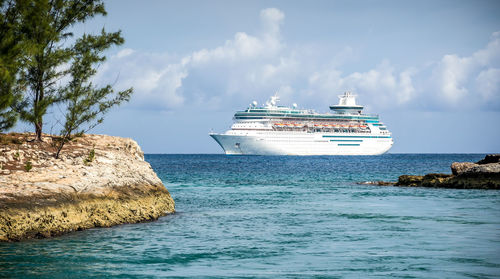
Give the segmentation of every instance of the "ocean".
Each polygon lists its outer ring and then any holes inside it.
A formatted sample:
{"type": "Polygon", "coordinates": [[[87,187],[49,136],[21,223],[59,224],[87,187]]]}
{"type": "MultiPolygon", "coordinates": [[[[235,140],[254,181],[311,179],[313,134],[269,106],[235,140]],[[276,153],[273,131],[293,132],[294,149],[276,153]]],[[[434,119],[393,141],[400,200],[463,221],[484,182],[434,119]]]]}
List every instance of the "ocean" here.
{"type": "Polygon", "coordinates": [[[455,161],[479,161],[485,154],[388,154],[380,156],[324,156],[313,157],[190,155],[151,155],[145,155],[174,198],[177,212],[152,222],[86,230],[50,239],[33,240],[16,243],[0,243],[0,277],[15,278],[168,278],[183,277],[314,278],[500,278],[500,190],[468,190],[359,185],[362,181],[395,181],[401,174],[450,173],[450,164],[455,161]]]}

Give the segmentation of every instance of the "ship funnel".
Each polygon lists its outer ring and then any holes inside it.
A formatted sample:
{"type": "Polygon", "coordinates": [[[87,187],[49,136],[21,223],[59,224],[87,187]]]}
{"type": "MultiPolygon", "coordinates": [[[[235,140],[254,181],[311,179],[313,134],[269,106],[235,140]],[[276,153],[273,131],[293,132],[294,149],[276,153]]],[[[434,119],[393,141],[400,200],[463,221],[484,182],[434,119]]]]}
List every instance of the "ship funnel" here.
{"type": "Polygon", "coordinates": [[[330,106],[330,109],[340,114],[361,114],[362,109],[363,111],[363,106],[358,105],[357,106],[355,98],[357,96],[348,91],[346,91],[343,95],[339,95],[339,101],[338,105],[334,105],[330,106]]]}

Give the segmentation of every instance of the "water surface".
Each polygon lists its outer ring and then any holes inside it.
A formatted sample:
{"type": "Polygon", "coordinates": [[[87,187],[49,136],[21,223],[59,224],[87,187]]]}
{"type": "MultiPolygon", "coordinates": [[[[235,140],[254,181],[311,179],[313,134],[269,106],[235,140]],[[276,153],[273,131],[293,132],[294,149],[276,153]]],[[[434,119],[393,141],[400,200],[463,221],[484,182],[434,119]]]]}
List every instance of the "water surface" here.
{"type": "Polygon", "coordinates": [[[177,212],[153,222],[82,231],[56,238],[15,243],[0,243],[0,277],[25,278],[124,277],[150,278],[173,277],[254,277],[265,278],[288,277],[371,278],[500,278],[500,191],[473,190],[406,188],[357,185],[358,181],[395,180],[400,174],[422,174],[430,172],[449,172],[449,165],[455,161],[478,161],[485,154],[388,154],[383,156],[327,157],[235,156],[213,155],[145,155],[175,199],[177,212]]]}

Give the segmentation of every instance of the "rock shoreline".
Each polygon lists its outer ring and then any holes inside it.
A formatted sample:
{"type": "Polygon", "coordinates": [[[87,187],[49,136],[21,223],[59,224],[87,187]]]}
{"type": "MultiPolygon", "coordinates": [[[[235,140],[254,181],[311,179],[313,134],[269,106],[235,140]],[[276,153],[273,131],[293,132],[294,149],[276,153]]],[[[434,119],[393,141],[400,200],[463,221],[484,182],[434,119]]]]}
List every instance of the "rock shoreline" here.
{"type": "Polygon", "coordinates": [[[130,139],[98,135],[86,135],[68,144],[60,159],[53,158],[50,136],[45,136],[44,143],[29,143],[29,134],[16,134],[0,136],[5,137],[17,138],[0,144],[0,163],[2,167],[0,174],[0,241],[19,241],[25,239],[51,237],[74,231],[97,227],[107,227],[120,224],[141,222],[154,220],[166,214],[175,212],[175,204],[171,196],[149,164],[144,159],[142,151],[136,142],[130,139]],[[26,169],[27,161],[32,165],[31,169],[26,169]]]}
{"type": "Polygon", "coordinates": [[[382,181],[364,182],[359,184],[386,186],[424,187],[446,188],[465,189],[500,189],[500,154],[490,154],[476,163],[468,162],[456,162],[452,163],[451,168],[452,174],[431,173],[422,176],[416,175],[400,175],[397,182],[386,182],[382,181]]]}

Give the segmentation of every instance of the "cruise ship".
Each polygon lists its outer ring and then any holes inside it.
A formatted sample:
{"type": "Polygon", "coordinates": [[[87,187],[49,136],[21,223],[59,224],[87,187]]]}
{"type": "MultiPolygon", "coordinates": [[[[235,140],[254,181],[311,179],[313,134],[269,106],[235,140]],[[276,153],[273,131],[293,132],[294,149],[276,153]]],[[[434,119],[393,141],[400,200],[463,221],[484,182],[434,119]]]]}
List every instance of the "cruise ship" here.
{"type": "Polygon", "coordinates": [[[290,107],[278,105],[279,98],[276,94],[262,106],[258,106],[255,101],[245,110],[236,112],[234,116],[234,122],[231,129],[222,134],[210,133],[211,137],[220,145],[226,154],[231,155],[379,155],[388,151],[393,146],[393,138],[385,125],[379,119],[379,115],[362,114],[363,106],[356,105],[356,96],[346,91],[340,98],[338,105],[331,105],[329,113],[318,113],[312,110],[298,109],[296,103],[290,107]]]}

